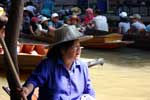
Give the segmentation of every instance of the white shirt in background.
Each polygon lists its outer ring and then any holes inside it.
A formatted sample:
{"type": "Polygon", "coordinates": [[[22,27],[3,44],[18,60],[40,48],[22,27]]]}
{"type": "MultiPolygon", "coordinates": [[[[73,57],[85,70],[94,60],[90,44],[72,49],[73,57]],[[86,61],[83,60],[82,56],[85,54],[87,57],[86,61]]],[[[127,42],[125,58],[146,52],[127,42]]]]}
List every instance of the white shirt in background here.
{"type": "Polygon", "coordinates": [[[93,21],[95,25],[95,29],[97,30],[106,31],[108,32],[108,27],[107,18],[105,16],[99,15],[95,17],[94,16],[93,21]]]}
{"type": "Polygon", "coordinates": [[[118,26],[121,34],[126,34],[127,32],[130,28],[130,23],[128,22],[120,22],[118,26]]]}

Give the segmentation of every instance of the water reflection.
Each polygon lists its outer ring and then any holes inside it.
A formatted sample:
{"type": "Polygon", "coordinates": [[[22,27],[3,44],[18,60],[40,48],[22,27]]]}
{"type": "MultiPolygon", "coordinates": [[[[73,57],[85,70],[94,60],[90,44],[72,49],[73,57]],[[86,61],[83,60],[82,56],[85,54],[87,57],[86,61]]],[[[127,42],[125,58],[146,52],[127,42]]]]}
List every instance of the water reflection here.
{"type": "Polygon", "coordinates": [[[140,67],[149,66],[150,64],[150,53],[149,51],[145,51],[136,49],[122,48],[121,49],[107,50],[91,49],[93,50],[88,49],[84,49],[83,54],[82,52],[82,57],[87,58],[97,58],[101,57],[104,58],[106,63],[108,63],[122,67],[124,66],[131,67],[140,67]]]}

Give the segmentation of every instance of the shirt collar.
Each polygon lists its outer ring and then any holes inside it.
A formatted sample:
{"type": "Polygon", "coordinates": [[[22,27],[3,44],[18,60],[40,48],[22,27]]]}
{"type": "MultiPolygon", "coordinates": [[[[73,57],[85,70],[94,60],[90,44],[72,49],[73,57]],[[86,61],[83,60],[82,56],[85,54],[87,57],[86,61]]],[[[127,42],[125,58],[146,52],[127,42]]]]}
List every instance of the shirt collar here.
{"type": "MultiPolygon", "coordinates": [[[[70,71],[73,71],[74,73],[75,68],[80,67],[80,62],[77,60],[75,60],[72,65],[72,67],[70,71]]],[[[58,58],[57,63],[60,65],[64,66],[64,62],[63,62],[62,58],[58,58]]]]}

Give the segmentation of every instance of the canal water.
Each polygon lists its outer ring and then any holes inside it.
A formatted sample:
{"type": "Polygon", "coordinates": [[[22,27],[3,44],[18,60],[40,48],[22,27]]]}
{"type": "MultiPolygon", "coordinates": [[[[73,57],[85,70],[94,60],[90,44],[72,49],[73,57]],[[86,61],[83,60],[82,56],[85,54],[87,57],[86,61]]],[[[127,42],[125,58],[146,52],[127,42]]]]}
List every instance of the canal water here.
{"type": "MultiPolygon", "coordinates": [[[[99,65],[97,65],[89,69],[91,80],[96,93],[96,100],[150,100],[150,52],[148,51],[144,51],[136,49],[126,48],[119,48],[121,49],[110,50],[88,49],[84,49],[81,56],[85,61],[89,61],[96,58],[104,58],[105,62],[103,66],[99,65]]],[[[5,86],[7,86],[7,82],[4,74],[1,71],[0,76],[0,87],[5,86]]],[[[0,100],[9,100],[9,96],[0,88],[0,100]]],[[[21,79],[23,83],[24,81],[28,75],[28,73],[24,71],[21,75],[21,79]]]]}

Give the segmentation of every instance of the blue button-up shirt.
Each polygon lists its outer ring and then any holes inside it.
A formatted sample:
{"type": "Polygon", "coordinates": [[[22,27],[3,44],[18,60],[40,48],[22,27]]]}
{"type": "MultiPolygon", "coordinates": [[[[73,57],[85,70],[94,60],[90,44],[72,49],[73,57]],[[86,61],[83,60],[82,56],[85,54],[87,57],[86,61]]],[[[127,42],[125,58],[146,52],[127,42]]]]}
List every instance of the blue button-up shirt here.
{"type": "Polygon", "coordinates": [[[84,94],[88,94],[94,97],[95,97],[95,94],[90,81],[88,71],[88,65],[80,60],[75,60],[70,71],[67,70],[62,60],[60,59],[59,59],[56,61],[52,61],[51,59],[47,58],[39,64],[39,66],[33,71],[31,75],[28,79],[26,83],[26,84],[31,83],[36,87],[39,87],[39,100],[80,100],[80,97],[84,94]]]}

